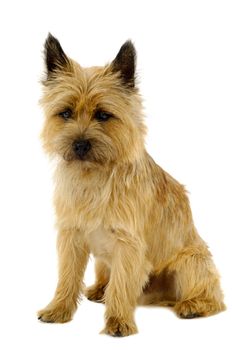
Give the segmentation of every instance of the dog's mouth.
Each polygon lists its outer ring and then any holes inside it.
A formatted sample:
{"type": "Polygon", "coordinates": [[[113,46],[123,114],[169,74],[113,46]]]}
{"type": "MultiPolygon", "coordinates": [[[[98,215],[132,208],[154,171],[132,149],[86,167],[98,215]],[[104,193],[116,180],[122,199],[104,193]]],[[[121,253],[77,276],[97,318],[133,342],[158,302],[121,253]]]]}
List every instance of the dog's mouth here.
{"type": "Polygon", "coordinates": [[[78,155],[73,152],[69,151],[68,153],[68,151],[63,154],[63,159],[68,162],[78,161],[83,162],[87,161],[91,161],[91,157],[88,155],[78,155]]]}
{"type": "Polygon", "coordinates": [[[91,158],[87,155],[75,155],[74,153],[74,156],[75,160],[84,162],[85,161],[91,160],[89,159],[91,158]]]}
{"type": "Polygon", "coordinates": [[[99,168],[99,167],[102,168],[106,167],[107,165],[111,163],[111,161],[98,157],[100,158],[95,157],[93,153],[83,156],[78,156],[74,154],[67,153],[63,155],[63,159],[69,164],[76,164],[79,166],[83,167],[84,169],[99,168]]]}
{"type": "Polygon", "coordinates": [[[82,161],[86,161],[89,159],[85,156],[77,156],[76,159],[82,161]]]}
{"type": "Polygon", "coordinates": [[[67,150],[67,151],[63,153],[63,158],[66,162],[70,163],[73,162],[77,162],[85,164],[97,164],[101,165],[105,163],[106,161],[105,159],[104,161],[101,159],[96,157],[93,152],[89,152],[88,154],[81,154],[83,155],[77,154],[71,150],[67,150]]]}

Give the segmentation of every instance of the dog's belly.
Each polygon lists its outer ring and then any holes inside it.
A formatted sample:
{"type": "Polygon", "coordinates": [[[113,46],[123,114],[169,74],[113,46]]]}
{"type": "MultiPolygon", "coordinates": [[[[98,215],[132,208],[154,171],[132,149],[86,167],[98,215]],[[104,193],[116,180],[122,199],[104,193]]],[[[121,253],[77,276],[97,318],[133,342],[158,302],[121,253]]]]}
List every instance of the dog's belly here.
{"type": "Polygon", "coordinates": [[[89,248],[91,252],[96,258],[100,258],[106,262],[110,267],[111,263],[112,255],[116,239],[113,232],[109,229],[110,230],[107,230],[101,227],[98,228],[98,229],[86,234],[86,238],[89,248]]]}

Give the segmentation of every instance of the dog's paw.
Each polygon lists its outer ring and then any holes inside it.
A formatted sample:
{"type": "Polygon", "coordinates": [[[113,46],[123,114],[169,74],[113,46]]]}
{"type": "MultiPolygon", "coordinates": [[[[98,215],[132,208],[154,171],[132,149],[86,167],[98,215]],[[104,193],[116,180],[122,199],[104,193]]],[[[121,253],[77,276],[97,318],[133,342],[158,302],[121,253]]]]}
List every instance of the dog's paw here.
{"type": "Polygon", "coordinates": [[[100,303],[104,303],[104,298],[105,286],[95,284],[85,289],[85,295],[88,300],[100,303]]]}
{"type": "Polygon", "coordinates": [[[116,337],[121,337],[128,336],[134,334],[136,334],[138,331],[136,325],[133,321],[131,322],[127,322],[123,320],[121,320],[115,317],[109,317],[107,321],[105,327],[101,333],[107,334],[116,337]]]}
{"type": "Polygon", "coordinates": [[[206,312],[205,311],[202,307],[202,303],[198,303],[197,301],[193,300],[185,300],[187,301],[180,302],[175,305],[175,310],[177,314],[180,318],[191,319],[203,316],[206,316],[206,312]]]}
{"type": "Polygon", "coordinates": [[[72,306],[68,308],[68,307],[62,304],[50,304],[44,309],[40,310],[37,314],[40,321],[48,323],[62,323],[69,322],[72,318],[74,312],[76,308],[72,306]]]}

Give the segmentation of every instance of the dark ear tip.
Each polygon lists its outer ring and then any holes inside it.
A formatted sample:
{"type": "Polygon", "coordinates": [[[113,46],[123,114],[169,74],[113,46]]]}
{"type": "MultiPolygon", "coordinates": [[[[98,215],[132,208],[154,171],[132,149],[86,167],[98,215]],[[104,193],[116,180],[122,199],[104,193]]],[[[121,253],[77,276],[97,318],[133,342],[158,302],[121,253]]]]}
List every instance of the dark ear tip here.
{"type": "Polygon", "coordinates": [[[135,52],[136,52],[134,44],[133,44],[132,40],[128,39],[122,46],[122,47],[127,48],[135,52]]]}
{"type": "Polygon", "coordinates": [[[54,37],[49,31],[48,33],[46,41],[47,40],[48,41],[54,38],[54,37]]]}
{"type": "Polygon", "coordinates": [[[134,45],[132,41],[131,40],[127,40],[121,47],[119,53],[117,54],[121,56],[122,54],[125,55],[129,55],[135,59],[136,57],[136,50],[134,45]]]}
{"type": "Polygon", "coordinates": [[[59,45],[60,45],[58,39],[57,39],[49,32],[45,42],[45,47],[46,49],[50,47],[58,44],[59,45]]]}
{"type": "Polygon", "coordinates": [[[48,39],[53,38],[55,37],[49,32],[48,33],[47,39],[48,37],[48,39]]]}

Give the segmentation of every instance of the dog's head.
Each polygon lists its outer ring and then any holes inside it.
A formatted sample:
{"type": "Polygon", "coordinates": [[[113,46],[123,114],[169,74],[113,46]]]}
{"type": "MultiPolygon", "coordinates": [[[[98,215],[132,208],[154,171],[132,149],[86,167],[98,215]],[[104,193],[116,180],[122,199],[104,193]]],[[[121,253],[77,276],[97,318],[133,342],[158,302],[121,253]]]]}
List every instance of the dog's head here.
{"type": "Polygon", "coordinates": [[[143,124],[141,100],[135,82],[135,75],[136,53],[133,45],[129,40],[122,46],[115,59],[104,67],[83,68],[65,54],[58,40],[49,34],[45,44],[46,77],[43,81],[44,93],[41,102],[45,112],[45,122],[42,134],[43,143],[46,151],[51,155],[58,155],[68,162],[76,162],[91,166],[104,166],[110,163],[130,162],[141,156],[144,149],[144,142],[145,128],[143,124]]]}

